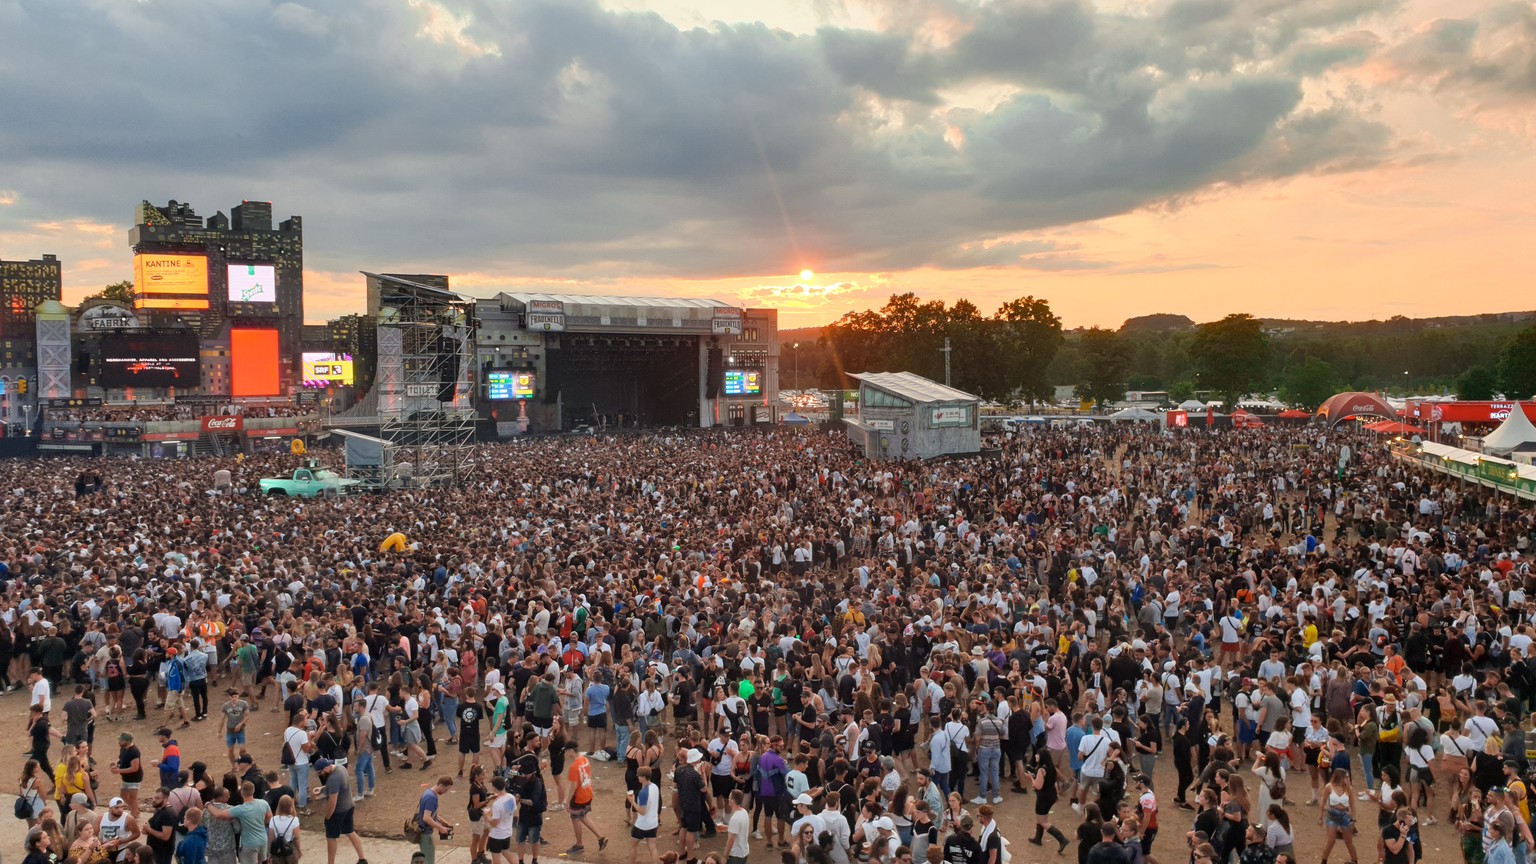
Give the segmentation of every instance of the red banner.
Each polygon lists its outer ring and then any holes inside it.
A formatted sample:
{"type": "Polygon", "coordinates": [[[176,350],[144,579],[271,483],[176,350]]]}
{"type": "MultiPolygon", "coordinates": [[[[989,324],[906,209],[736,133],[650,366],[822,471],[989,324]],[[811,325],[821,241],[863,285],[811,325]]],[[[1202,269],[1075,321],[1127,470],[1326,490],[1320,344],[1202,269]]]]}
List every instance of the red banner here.
{"type": "MultiPolygon", "coordinates": [[[[1496,424],[1508,418],[1516,403],[1512,401],[1495,402],[1491,401],[1461,401],[1433,402],[1409,400],[1404,415],[1414,419],[1424,421],[1460,422],[1496,424]]],[[[1523,402],[1519,405],[1529,418],[1536,422],[1536,403],[1523,402]]]]}
{"type": "Polygon", "coordinates": [[[235,415],[227,416],[205,416],[200,418],[200,427],[203,433],[235,433],[243,431],[243,416],[235,415]]]}

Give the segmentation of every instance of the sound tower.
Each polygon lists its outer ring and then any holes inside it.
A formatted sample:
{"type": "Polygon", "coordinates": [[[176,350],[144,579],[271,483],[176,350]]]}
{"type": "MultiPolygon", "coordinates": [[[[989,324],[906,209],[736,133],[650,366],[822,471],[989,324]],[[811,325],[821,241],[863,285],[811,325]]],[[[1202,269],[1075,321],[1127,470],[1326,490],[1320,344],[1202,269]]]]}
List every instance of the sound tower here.
{"type": "Polygon", "coordinates": [[[717,399],[724,388],[724,354],[723,349],[711,346],[708,350],[708,368],[706,382],[706,397],[711,400],[717,399]]]}
{"type": "Polygon", "coordinates": [[[460,369],[459,345],[458,340],[444,332],[437,340],[437,350],[439,354],[439,385],[436,398],[438,402],[451,402],[455,399],[460,369]]]}

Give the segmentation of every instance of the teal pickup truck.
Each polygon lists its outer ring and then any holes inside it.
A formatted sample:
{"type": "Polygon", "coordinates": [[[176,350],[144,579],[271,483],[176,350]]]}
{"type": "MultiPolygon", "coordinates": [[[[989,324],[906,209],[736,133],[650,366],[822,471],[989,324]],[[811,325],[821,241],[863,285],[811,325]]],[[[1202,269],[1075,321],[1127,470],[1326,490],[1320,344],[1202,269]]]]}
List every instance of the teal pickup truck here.
{"type": "Polygon", "coordinates": [[[259,481],[259,487],[262,494],[296,497],[329,497],[345,494],[361,484],[360,480],[344,478],[333,472],[319,468],[301,467],[294,470],[290,478],[264,478],[259,481]]]}

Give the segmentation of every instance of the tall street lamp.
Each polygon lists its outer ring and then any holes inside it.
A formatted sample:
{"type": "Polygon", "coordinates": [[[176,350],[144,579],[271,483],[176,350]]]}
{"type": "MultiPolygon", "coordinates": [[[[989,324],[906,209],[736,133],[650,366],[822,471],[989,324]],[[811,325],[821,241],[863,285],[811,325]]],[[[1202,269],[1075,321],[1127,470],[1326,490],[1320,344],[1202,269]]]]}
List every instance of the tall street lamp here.
{"type": "Polygon", "coordinates": [[[800,347],[800,343],[796,342],[791,345],[794,353],[794,385],[797,392],[799,391],[798,372],[798,351],[800,347]]]}

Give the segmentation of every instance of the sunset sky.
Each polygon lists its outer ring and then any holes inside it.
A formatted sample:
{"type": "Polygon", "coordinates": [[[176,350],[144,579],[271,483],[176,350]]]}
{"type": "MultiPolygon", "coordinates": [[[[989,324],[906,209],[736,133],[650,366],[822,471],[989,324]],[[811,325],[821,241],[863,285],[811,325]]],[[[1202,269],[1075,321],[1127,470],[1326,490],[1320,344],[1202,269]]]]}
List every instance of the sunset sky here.
{"type": "Polygon", "coordinates": [[[504,290],[701,296],[781,308],[781,326],[817,325],[904,291],[947,301],[968,298],[987,312],[1023,293],[1047,298],[1068,327],[1118,324],[1128,316],[1171,311],[1207,321],[1231,312],[1334,320],[1536,309],[1530,258],[1536,224],[1536,4],[1492,0],[788,0],[0,0],[0,258],[62,257],[68,302],[132,274],[126,233],[139,200],[191,202],[204,217],[252,198],[305,218],[307,318],[313,322],[363,308],[361,270],[446,273],[468,295],[504,290]]]}

